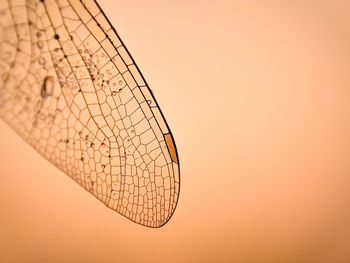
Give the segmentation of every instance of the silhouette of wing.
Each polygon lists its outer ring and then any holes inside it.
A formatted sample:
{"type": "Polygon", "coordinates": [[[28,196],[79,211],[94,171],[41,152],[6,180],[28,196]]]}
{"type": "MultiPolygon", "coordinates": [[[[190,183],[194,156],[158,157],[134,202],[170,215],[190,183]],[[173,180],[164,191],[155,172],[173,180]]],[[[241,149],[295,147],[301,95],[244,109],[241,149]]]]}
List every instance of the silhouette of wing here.
{"type": "Polygon", "coordinates": [[[135,63],[114,29],[98,5],[94,0],[2,0],[0,7],[0,116],[9,125],[28,143],[44,157],[68,175],[107,206],[135,222],[150,227],[159,227],[165,224],[171,217],[177,204],[180,180],[178,155],[172,134],[152,93],[135,63]]]}

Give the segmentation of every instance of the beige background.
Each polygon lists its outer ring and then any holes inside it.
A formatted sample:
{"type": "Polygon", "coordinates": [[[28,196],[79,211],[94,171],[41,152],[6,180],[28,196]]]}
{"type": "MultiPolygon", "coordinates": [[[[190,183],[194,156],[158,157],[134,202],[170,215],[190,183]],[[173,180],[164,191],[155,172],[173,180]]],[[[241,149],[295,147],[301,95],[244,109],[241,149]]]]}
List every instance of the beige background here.
{"type": "Polygon", "coordinates": [[[133,55],[153,90],[174,134],[178,148],[181,165],[182,187],[178,207],[171,221],[161,229],[150,229],[135,224],[107,208],[29,147],[1,121],[0,126],[1,141],[0,158],[0,262],[257,262],[318,262],[341,263],[350,262],[350,51],[350,5],[348,0],[268,1],[235,0],[127,1],[99,0],[101,5],[133,55]]]}

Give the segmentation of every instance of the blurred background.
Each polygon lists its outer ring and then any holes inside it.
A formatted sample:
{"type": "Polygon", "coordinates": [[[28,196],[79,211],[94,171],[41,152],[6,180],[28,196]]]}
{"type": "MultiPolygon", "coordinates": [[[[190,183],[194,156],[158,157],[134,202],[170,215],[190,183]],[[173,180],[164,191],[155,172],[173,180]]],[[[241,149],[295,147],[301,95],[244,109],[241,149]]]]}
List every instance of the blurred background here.
{"type": "Polygon", "coordinates": [[[0,152],[0,262],[239,262],[248,263],[275,262],[350,263],[350,45],[350,2],[345,0],[259,1],[247,0],[136,1],[100,0],[100,4],[130,51],[151,87],[169,123],[177,144],[181,166],[181,192],[177,210],[168,224],[159,229],[151,229],[135,224],[109,209],[37,153],[1,121],[0,126],[1,143],[0,152]]]}

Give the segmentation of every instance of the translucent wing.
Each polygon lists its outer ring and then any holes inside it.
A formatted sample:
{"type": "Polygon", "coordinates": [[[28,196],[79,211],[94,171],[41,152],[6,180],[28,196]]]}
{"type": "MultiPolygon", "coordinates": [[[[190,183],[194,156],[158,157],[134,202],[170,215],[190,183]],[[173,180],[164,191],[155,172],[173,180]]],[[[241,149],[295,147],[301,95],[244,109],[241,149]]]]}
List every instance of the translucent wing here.
{"type": "Polygon", "coordinates": [[[173,137],[152,93],[124,45],[102,11],[94,0],[1,0],[0,8],[0,116],[7,123],[36,150],[52,163],[67,174],[107,206],[137,223],[151,227],[160,227],[168,221],[173,213],[177,203],[179,192],[179,166],[176,148],[173,137]]]}

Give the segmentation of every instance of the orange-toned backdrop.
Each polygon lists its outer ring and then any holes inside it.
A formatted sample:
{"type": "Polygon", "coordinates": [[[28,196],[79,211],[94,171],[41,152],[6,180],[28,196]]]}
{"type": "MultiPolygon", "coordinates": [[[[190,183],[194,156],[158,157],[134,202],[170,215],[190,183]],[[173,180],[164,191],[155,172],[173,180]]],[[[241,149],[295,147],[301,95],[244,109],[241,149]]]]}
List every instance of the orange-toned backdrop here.
{"type": "Polygon", "coordinates": [[[182,187],[178,207],[171,221],[161,229],[150,229],[135,224],[107,208],[28,146],[1,121],[0,126],[0,210],[0,262],[240,262],[244,263],[281,262],[350,263],[350,5],[349,0],[255,1],[251,0],[133,1],[99,0],[100,4],[128,47],[152,88],[173,132],[178,148],[181,165],[182,187]]]}

